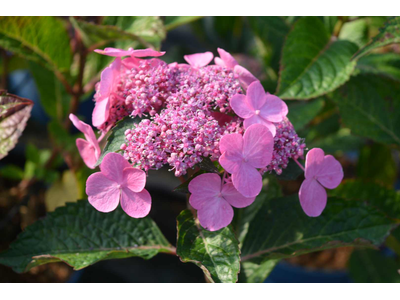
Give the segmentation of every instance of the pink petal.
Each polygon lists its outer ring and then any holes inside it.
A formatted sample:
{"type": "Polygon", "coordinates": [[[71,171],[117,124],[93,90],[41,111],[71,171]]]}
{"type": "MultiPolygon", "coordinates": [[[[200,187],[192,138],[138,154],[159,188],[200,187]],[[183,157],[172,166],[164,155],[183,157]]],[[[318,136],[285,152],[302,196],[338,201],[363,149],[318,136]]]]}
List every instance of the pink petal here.
{"type": "Polygon", "coordinates": [[[99,49],[94,50],[94,52],[104,55],[115,57],[131,56],[133,49],[131,48],[127,49],[129,50],[124,50],[116,48],[108,47],[103,50],[99,49]]]}
{"type": "Polygon", "coordinates": [[[71,114],[70,113],[69,118],[73,124],[77,129],[83,133],[88,142],[92,144],[92,145],[100,151],[96,137],[93,130],[91,126],[78,119],[75,115],[71,114]]]}
{"type": "Polygon", "coordinates": [[[225,64],[221,58],[217,57],[215,57],[214,60],[215,64],[221,67],[226,67],[225,64]]]}
{"type": "Polygon", "coordinates": [[[141,59],[140,59],[133,57],[128,57],[124,59],[123,59],[121,63],[127,69],[131,69],[139,66],[141,59]]]}
{"type": "Polygon", "coordinates": [[[99,211],[104,212],[109,212],[115,210],[119,203],[120,197],[120,192],[119,185],[114,181],[109,179],[99,172],[97,172],[89,176],[86,183],[86,193],[88,196],[89,203],[93,206],[99,211]]]}
{"type": "Polygon", "coordinates": [[[108,119],[109,118],[110,104],[109,98],[106,98],[101,101],[97,102],[96,103],[96,104],[92,114],[92,120],[93,126],[94,126],[98,128],[102,126],[108,119]]]}
{"type": "Polygon", "coordinates": [[[226,151],[220,156],[219,161],[220,165],[224,168],[224,170],[231,174],[238,172],[243,161],[243,157],[229,151],[226,151]]]}
{"type": "Polygon", "coordinates": [[[252,166],[246,163],[242,163],[238,171],[232,174],[232,181],[235,188],[245,197],[255,197],[261,192],[262,186],[262,177],[260,173],[252,166]]]}
{"type": "Polygon", "coordinates": [[[265,105],[267,96],[263,87],[259,81],[255,81],[257,82],[254,82],[248,87],[246,96],[248,105],[254,109],[255,110],[259,110],[265,105]]]}
{"type": "Polygon", "coordinates": [[[241,94],[237,94],[232,97],[230,101],[230,105],[235,113],[240,117],[246,119],[252,117],[254,114],[254,109],[248,105],[246,96],[241,94]]]}
{"type": "Polygon", "coordinates": [[[324,159],[324,152],[322,149],[318,148],[314,148],[309,151],[306,156],[305,171],[305,178],[311,179],[316,176],[318,175],[319,169],[324,159]]]}
{"type": "Polygon", "coordinates": [[[140,192],[136,193],[127,188],[122,188],[121,193],[121,206],[124,211],[130,216],[134,218],[142,218],[148,215],[150,211],[151,207],[151,197],[148,191],[144,189],[140,192]]]}
{"type": "Polygon", "coordinates": [[[343,169],[341,165],[333,156],[329,155],[325,156],[323,161],[319,168],[317,175],[317,179],[320,184],[329,189],[333,189],[337,187],[341,182],[343,178],[344,174],[343,173],[343,169]]]}
{"type": "Polygon", "coordinates": [[[199,53],[190,55],[185,55],[184,58],[192,67],[199,68],[205,66],[210,63],[213,58],[213,56],[212,52],[207,52],[203,53],[199,53]]]}
{"type": "Polygon", "coordinates": [[[146,174],[144,171],[130,166],[130,167],[124,169],[123,172],[124,183],[123,186],[129,188],[131,191],[136,192],[140,192],[144,189],[146,182],[146,174]]]}
{"type": "Polygon", "coordinates": [[[228,183],[224,185],[222,189],[222,195],[225,200],[231,205],[234,207],[239,208],[247,207],[253,203],[255,199],[255,197],[246,198],[241,194],[239,193],[232,183],[228,183]]]}
{"type": "Polygon", "coordinates": [[[218,52],[227,69],[233,70],[235,66],[239,65],[238,64],[237,62],[230,53],[226,52],[224,49],[218,48],[218,52]]]}
{"type": "Polygon", "coordinates": [[[222,198],[211,198],[208,203],[205,204],[197,213],[199,221],[202,227],[210,231],[216,231],[229,225],[232,221],[234,213],[233,209],[229,203],[222,198]]]}
{"type": "Polygon", "coordinates": [[[254,116],[244,120],[244,128],[246,129],[250,127],[251,125],[256,124],[261,124],[267,127],[271,132],[274,137],[275,137],[276,133],[276,128],[274,124],[268,121],[267,121],[258,115],[254,115],[254,116]]]}
{"type": "Polygon", "coordinates": [[[122,155],[115,153],[110,153],[106,154],[100,166],[101,172],[103,175],[119,184],[125,184],[124,180],[123,171],[126,168],[130,168],[132,167],[129,163],[122,155]]]}
{"type": "Polygon", "coordinates": [[[243,157],[249,164],[255,168],[263,168],[267,166],[271,162],[273,149],[274,145],[274,139],[270,130],[266,126],[259,124],[254,124],[249,127],[245,132],[243,139],[243,157]]]}
{"type": "Polygon", "coordinates": [[[327,195],[325,190],[316,180],[312,179],[305,179],[301,186],[299,193],[299,197],[301,206],[302,206],[303,210],[308,216],[313,217],[318,217],[322,212],[326,206],[327,202],[327,195]]]}
{"type": "Polygon", "coordinates": [[[240,154],[238,155],[241,155],[242,150],[243,146],[243,139],[242,135],[236,133],[234,134],[228,134],[223,136],[220,141],[219,146],[220,152],[223,153],[227,151],[229,151],[240,154]]]}
{"type": "Polygon", "coordinates": [[[243,67],[239,65],[238,65],[234,67],[234,72],[238,77],[242,87],[245,89],[247,89],[251,83],[259,81],[258,80],[258,79],[246,69],[243,67]]]}
{"type": "Polygon", "coordinates": [[[98,101],[108,97],[116,87],[116,81],[118,80],[119,74],[121,70],[121,60],[118,56],[110,65],[110,66],[104,69],[101,74],[100,89],[99,94],[100,92],[100,97],[98,101]]]}
{"type": "Polygon", "coordinates": [[[268,121],[273,122],[281,122],[288,112],[288,108],[286,104],[286,103],[276,96],[275,95],[267,94],[266,98],[266,102],[264,106],[261,108],[260,113],[261,116],[268,121]]]}
{"type": "Polygon", "coordinates": [[[95,147],[90,143],[83,139],[79,138],[76,140],[76,144],[79,152],[84,162],[89,168],[94,169],[97,161],[100,155],[100,153],[96,151],[95,147]]]}
{"type": "Polygon", "coordinates": [[[189,197],[189,202],[191,206],[198,210],[202,208],[206,204],[213,198],[217,196],[221,191],[221,180],[220,176],[216,174],[206,173],[207,174],[202,174],[196,177],[189,183],[188,188],[191,194],[190,199],[189,197]]]}
{"type": "Polygon", "coordinates": [[[150,48],[146,48],[148,49],[143,49],[133,50],[131,55],[135,57],[150,57],[148,56],[157,57],[162,56],[166,53],[165,52],[161,52],[154,50],[150,48]]]}

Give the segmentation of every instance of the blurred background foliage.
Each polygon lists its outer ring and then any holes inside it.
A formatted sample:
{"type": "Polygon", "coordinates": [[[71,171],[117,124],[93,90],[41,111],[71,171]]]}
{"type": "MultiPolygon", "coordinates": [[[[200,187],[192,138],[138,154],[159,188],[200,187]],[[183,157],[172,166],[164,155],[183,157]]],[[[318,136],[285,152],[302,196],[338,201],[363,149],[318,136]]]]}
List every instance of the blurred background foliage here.
{"type": "MultiPolygon", "coordinates": [[[[337,190],[331,191],[331,196],[368,202],[395,220],[400,219],[399,172],[400,124],[400,18],[376,17],[72,17],[0,17],[0,88],[35,101],[32,116],[16,148],[0,161],[0,250],[6,250],[17,234],[43,216],[68,202],[86,197],[84,188],[87,177],[93,172],[83,165],[75,145],[75,138],[82,136],[71,125],[67,117],[71,113],[76,113],[85,123],[91,123],[94,87],[102,71],[113,59],[94,53],[94,49],[107,47],[128,48],[153,47],[167,52],[163,59],[167,62],[183,62],[183,54],[211,51],[216,55],[218,46],[233,54],[239,63],[251,71],[263,84],[266,90],[285,99],[289,107],[289,118],[300,136],[305,138],[308,149],[319,147],[338,158],[344,167],[345,181],[337,190]]],[[[292,264],[310,269],[339,270],[353,282],[399,282],[400,231],[396,229],[379,249],[357,250],[342,248],[304,255],[286,260],[283,264],[292,264]]],[[[175,219],[185,207],[184,197],[168,193],[180,182],[165,170],[150,175],[149,184],[154,190],[152,216],[170,242],[175,243],[175,219]],[[171,212],[171,217],[167,217],[164,210],[171,212]]],[[[72,273],[71,268],[61,264],[50,264],[34,268],[24,275],[18,275],[4,266],[0,266],[0,281],[67,281],[72,273]]],[[[180,269],[167,258],[164,266],[174,267],[176,276],[158,278],[142,276],[151,280],[201,281],[203,277],[199,271],[186,264],[180,269]]],[[[269,260],[262,273],[250,262],[243,267],[239,280],[264,280],[278,261],[269,260]]],[[[302,180],[285,181],[278,177],[282,189],[269,193],[275,197],[296,193],[302,180]]],[[[133,264],[144,274],[146,268],[154,273],[164,261],[157,260],[152,266],[135,260],[133,264]]],[[[106,280],[141,280],[137,278],[110,277],[106,280]]],[[[245,225],[244,220],[238,220],[237,231],[245,225]]]]}

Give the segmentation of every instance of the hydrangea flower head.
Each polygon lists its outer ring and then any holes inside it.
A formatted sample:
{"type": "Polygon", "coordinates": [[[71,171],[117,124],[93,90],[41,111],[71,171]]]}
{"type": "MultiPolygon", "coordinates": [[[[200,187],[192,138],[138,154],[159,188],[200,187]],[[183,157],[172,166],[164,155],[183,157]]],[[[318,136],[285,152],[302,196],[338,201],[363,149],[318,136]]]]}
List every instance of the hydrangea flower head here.
{"type": "Polygon", "coordinates": [[[188,187],[191,194],[189,201],[192,207],[198,211],[197,213],[200,224],[209,231],[216,231],[229,225],[232,221],[234,213],[232,207],[241,208],[251,205],[254,201],[255,197],[246,198],[236,190],[232,183],[224,183],[218,174],[205,173],[196,177],[190,182],[188,187]]]}
{"type": "Polygon", "coordinates": [[[184,58],[188,64],[194,68],[200,68],[205,66],[209,64],[213,58],[213,53],[211,52],[205,52],[203,53],[198,53],[189,55],[185,55],[184,58]]]}
{"type": "Polygon", "coordinates": [[[247,129],[243,135],[234,133],[225,135],[221,138],[219,147],[222,154],[219,161],[223,168],[232,175],[232,182],[235,188],[245,197],[254,197],[258,195],[262,188],[262,177],[257,168],[264,168],[270,164],[272,156],[274,142],[272,134],[268,128],[260,124],[254,124],[247,129]]]}
{"type": "Polygon", "coordinates": [[[128,50],[124,50],[116,48],[108,47],[103,50],[99,49],[93,50],[97,53],[108,56],[117,57],[129,56],[134,57],[157,57],[161,56],[165,54],[165,52],[161,52],[151,49],[152,48],[134,50],[133,48],[129,48],[128,50]]]}
{"type": "Polygon", "coordinates": [[[299,193],[300,204],[307,215],[311,217],[316,217],[320,215],[326,206],[327,200],[327,195],[324,188],[333,189],[339,185],[343,178],[343,169],[339,162],[331,155],[324,155],[324,151],[319,148],[314,148],[307,153],[305,171],[305,179],[301,186],[299,193]]]}
{"type": "Polygon", "coordinates": [[[149,214],[151,207],[151,197],[147,190],[144,189],[146,181],[146,175],[144,171],[132,167],[120,154],[114,153],[108,153],[104,158],[100,167],[101,171],[90,175],[86,183],[86,193],[88,196],[89,203],[101,212],[110,212],[116,209],[120,202],[123,210],[130,216],[134,218],[143,218],[149,214]]]}
{"type": "Polygon", "coordinates": [[[234,73],[238,78],[241,83],[242,87],[245,89],[253,82],[258,81],[258,79],[245,68],[239,65],[238,63],[231,54],[225,51],[224,49],[218,48],[218,53],[220,54],[220,58],[216,57],[214,60],[216,65],[227,68],[228,70],[232,70],[234,73]]]}
{"type": "Polygon", "coordinates": [[[74,115],[70,113],[69,117],[74,126],[85,135],[86,140],[79,138],[75,141],[79,152],[82,158],[85,163],[89,168],[94,169],[96,163],[100,156],[101,152],[98,141],[91,126],[81,121],[74,115]]]}
{"type": "Polygon", "coordinates": [[[239,94],[232,97],[230,101],[230,104],[234,112],[239,116],[245,119],[244,122],[244,127],[247,128],[253,124],[262,124],[269,128],[274,137],[276,133],[276,126],[272,123],[280,123],[288,113],[288,108],[284,101],[276,96],[266,93],[263,87],[259,81],[257,81],[250,84],[246,95],[239,94]]]}

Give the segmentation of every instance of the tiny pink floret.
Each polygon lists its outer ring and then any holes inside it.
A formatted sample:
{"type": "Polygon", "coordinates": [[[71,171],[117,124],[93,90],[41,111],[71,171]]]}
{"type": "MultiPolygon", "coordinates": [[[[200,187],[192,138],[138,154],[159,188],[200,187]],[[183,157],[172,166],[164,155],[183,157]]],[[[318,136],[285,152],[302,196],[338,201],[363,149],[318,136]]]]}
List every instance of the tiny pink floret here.
{"type": "Polygon", "coordinates": [[[300,204],[307,215],[311,217],[316,217],[320,215],[325,208],[327,203],[327,195],[324,188],[333,189],[339,185],[343,178],[343,169],[339,162],[331,155],[324,155],[324,151],[319,148],[314,148],[307,153],[305,171],[305,179],[301,186],[299,193],[300,204]]]}
{"type": "Polygon", "coordinates": [[[191,194],[189,201],[192,207],[198,211],[197,215],[201,226],[210,231],[216,231],[229,225],[232,221],[234,213],[232,207],[242,208],[251,205],[254,201],[256,197],[245,197],[238,192],[232,183],[223,183],[220,176],[217,174],[206,173],[198,176],[191,181],[188,187],[191,194]]]}
{"type": "Polygon", "coordinates": [[[151,197],[147,190],[144,189],[146,181],[146,175],[144,171],[132,167],[120,154],[114,153],[108,153],[104,158],[100,167],[101,171],[90,175],[86,183],[86,192],[90,204],[101,212],[110,212],[116,209],[119,203],[124,211],[130,216],[134,218],[143,218],[149,214],[151,207],[151,197]]]}

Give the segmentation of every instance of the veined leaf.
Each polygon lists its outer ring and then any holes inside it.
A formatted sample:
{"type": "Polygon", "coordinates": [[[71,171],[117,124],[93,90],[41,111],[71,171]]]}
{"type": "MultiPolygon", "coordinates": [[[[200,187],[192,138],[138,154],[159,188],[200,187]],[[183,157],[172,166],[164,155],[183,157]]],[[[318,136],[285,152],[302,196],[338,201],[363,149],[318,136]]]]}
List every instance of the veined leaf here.
{"type": "Polygon", "coordinates": [[[9,249],[0,254],[0,263],[11,267],[17,272],[24,272],[36,266],[52,262],[63,261],[78,270],[105,259],[125,258],[135,256],[149,259],[160,252],[174,252],[174,248],[170,245],[154,222],[150,218],[134,219],[125,214],[119,206],[115,211],[105,214],[97,211],[85,200],[81,200],[75,203],[69,203],[64,207],[60,207],[43,219],[26,228],[12,244],[9,249]]]}
{"type": "Polygon", "coordinates": [[[0,46],[14,53],[47,66],[51,69],[55,69],[65,73],[69,71],[72,61],[72,54],[70,46],[70,39],[66,29],[62,20],[58,18],[49,16],[37,17],[30,17],[24,16],[22,17],[0,17],[0,46]]]}
{"type": "Polygon", "coordinates": [[[195,219],[189,209],[181,212],[177,219],[178,238],[177,239],[177,254],[183,262],[190,262],[194,263],[201,268],[209,280],[213,282],[230,282],[235,283],[238,279],[238,275],[240,268],[240,252],[238,242],[230,226],[214,232],[208,231],[201,227],[195,219]]]}
{"type": "Polygon", "coordinates": [[[330,35],[319,18],[315,17],[305,17],[298,20],[288,35],[285,43],[283,49],[280,67],[280,75],[277,95],[283,99],[298,99],[305,100],[317,97],[332,91],[347,81],[355,68],[356,62],[350,60],[353,54],[357,51],[358,47],[352,42],[341,40],[331,41],[330,35]]]}
{"type": "Polygon", "coordinates": [[[333,93],[333,100],[338,104],[341,117],[345,125],[351,129],[352,133],[358,135],[366,137],[382,143],[400,145],[400,87],[398,83],[388,79],[370,75],[359,75],[354,77],[344,86],[333,93]]]}
{"type": "Polygon", "coordinates": [[[6,156],[10,150],[14,148],[25,127],[30,115],[32,109],[33,103],[31,100],[26,99],[10,94],[9,94],[4,91],[0,91],[0,159],[6,156]]]}
{"type": "Polygon", "coordinates": [[[295,101],[288,103],[289,112],[287,117],[289,119],[296,131],[298,131],[302,129],[317,116],[324,106],[324,98],[319,98],[314,100],[307,102],[302,101],[298,103],[299,102],[294,103],[295,101]]]}
{"type": "Polygon", "coordinates": [[[260,264],[248,261],[242,263],[242,271],[239,276],[239,282],[256,283],[263,283],[268,276],[280,260],[278,259],[276,260],[269,260],[265,261],[260,264]]]}
{"type": "Polygon", "coordinates": [[[379,30],[380,32],[374,37],[370,43],[361,49],[354,55],[354,59],[358,59],[374,49],[395,43],[400,43],[400,17],[391,17],[384,26],[384,27],[379,30]]]}
{"type": "Polygon", "coordinates": [[[271,199],[265,202],[251,223],[242,248],[242,261],[251,261],[259,264],[267,260],[285,258],[321,250],[345,246],[365,246],[369,247],[381,245],[389,234],[397,225],[394,221],[386,217],[384,213],[380,212],[360,201],[350,201],[337,198],[329,198],[327,206],[322,215],[316,218],[310,218],[302,211],[297,194],[289,197],[271,199]]]}

